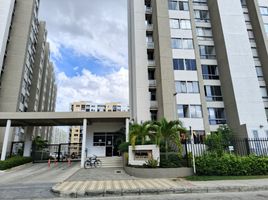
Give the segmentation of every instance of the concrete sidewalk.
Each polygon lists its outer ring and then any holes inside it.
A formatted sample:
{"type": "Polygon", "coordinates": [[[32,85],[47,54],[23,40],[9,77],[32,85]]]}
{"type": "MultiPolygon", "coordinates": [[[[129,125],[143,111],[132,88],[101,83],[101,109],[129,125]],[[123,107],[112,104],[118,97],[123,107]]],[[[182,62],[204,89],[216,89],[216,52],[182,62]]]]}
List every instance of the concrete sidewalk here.
{"type": "MultiPolygon", "coordinates": [[[[101,171],[97,169],[88,170],[89,176],[83,170],[77,172],[79,176],[79,174],[85,175],[79,180],[73,175],[70,179],[56,185],[52,189],[53,192],[57,193],[61,196],[75,197],[94,196],[111,196],[134,195],[149,194],[172,193],[176,194],[183,193],[206,193],[229,192],[258,191],[268,190],[268,179],[248,180],[222,181],[209,181],[195,182],[187,181],[183,179],[179,178],[175,179],[140,179],[123,174],[119,175],[109,176],[110,180],[106,177],[102,179],[101,171]],[[86,180],[84,179],[88,176],[91,177],[86,180]]],[[[106,172],[106,174],[110,172],[106,172]]]]}

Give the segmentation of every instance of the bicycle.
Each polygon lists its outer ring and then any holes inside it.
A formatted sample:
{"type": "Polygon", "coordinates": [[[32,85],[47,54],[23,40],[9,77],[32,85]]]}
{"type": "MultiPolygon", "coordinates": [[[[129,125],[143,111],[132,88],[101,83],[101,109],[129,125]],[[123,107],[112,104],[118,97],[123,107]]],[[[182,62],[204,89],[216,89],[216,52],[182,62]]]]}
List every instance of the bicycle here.
{"type": "Polygon", "coordinates": [[[102,164],[101,160],[98,159],[96,155],[92,155],[94,156],[87,158],[87,159],[84,163],[84,168],[87,169],[91,168],[93,167],[98,168],[102,166],[102,164]]]}

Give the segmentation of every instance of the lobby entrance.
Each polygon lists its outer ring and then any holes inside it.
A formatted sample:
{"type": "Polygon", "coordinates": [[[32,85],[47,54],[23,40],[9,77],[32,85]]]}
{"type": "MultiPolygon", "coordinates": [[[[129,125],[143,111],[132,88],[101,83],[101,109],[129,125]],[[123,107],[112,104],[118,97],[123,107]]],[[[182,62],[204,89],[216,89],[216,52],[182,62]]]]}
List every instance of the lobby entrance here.
{"type": "Polygon", "coordinates": [[[125,141],[125,135],[121,133],[98,132],[95,132],[93,136],[93,147],[95,147],[102,148],[105,152],[105,156],[107,157],[120,156],[120,152],[118,148],[121,143],[125,141]]]}

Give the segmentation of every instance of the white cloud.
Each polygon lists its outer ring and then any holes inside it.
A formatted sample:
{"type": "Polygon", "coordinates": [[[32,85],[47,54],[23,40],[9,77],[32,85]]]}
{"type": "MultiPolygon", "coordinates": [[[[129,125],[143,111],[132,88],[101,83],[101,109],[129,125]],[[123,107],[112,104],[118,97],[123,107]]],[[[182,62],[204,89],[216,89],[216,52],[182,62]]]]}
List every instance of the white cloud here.
{"type": "Polygon", "coordinates": [[[75,53],[97,59],[105,64],[105,65],[114,67],[118,65],[118,68],[127,66],[127,0],[104,0],[100,1],[92,0],[41,0],[40,18],[47,21],[49,43],[51,43],[51,52],[57,59],[61,59],[59,48],[64,47],[73,49],[75,53]]]}
{"type": "Polygon", "coordinates": [[[128,104],[128,72],[125,68],[121,68],[120,70],[104,76],[98,76],[85,69],[82,70],[81,74],[73,77],[69,77],[63,72],[59,73],[58,78],[58,91],[57,104],[56,111],[70,111],[70,103],[76,101],[91,101],[97,103],[102,103],[115,101],[116,102],[120,102],[124,104],[128,104]]]}

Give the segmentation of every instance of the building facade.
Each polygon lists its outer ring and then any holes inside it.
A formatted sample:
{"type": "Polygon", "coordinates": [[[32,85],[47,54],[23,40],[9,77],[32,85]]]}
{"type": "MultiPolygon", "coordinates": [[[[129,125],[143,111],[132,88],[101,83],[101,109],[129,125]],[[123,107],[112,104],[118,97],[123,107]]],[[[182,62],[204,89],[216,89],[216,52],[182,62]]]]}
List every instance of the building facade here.
{"type": "Polygon", "coordinates": [[[234,131],[237,138],[249,138],[268,137],[268,126],[267,122],[268,100],[266,83],[268,79],[268,68],[266,68],[268,60],[267,42],[268,24],[268,0],[128,0],[129,48],[130,109],[132,119],[138,122],[149,120],[158,120],[164,117],[169,120],[180,119],[186,128],[191,127],[199,136],[216,131],[220,124],[228,124],[234,131]]]}
{"type": "MultiPolygon", "coordinates": [[[[48,45],[46,41],[47,35],[45,24],[45,22],[39,22],[38,18],[39,0],[4,0],[0,2],[0,14],[1,18],[0,27],[1,54],[0,59],[1,74],[0,79],[1,86],[0,91],[0,112],[33,112],[42,111],[38,108],[40,104],[44,104],[44,111],[54,111],[55,107],[56,88],[55,81],[55,77],[52,64],[44,65],[51,62],[49,56],[46,56],[46,48],[48,45]],[[43,103],[42,95],[42,91],[44,88],[48,91],[44,96],[49,99],[48,103],[43,103]],[[45,80],[47,78],[50,85],[44,87],[42,84],[45,80]],[[48,70],[49,67],[50,73],[44,76],[44,72],[48,70]]],[[[9,143],[13,141],[24,141],[31,140],[31,138],[38,128],[17,127],[13,129],[13,134],[10,134],[9,143]]],[[[0,149],[2,146],[4,129],[0,129],[0,149]]],[[[47,137],[43,139],[48,139],[48,135],[47,137]]]]}
{"type": "MultiPolygon", "coordinates": [[[[98,104],[90,102],[85,101],[81,101],[79,102],[75,102],[71,104],[71,111],[74,112],[127,112],[129,111],[129,107],[127,105],[123,105],[117,102],[114,102],[102,104],[98,104]]],[[[71,149],[70,150],[70,154],[79,155],[80,155],[81,150],[82,136],[82,127],[80,126],[71,126],[69,132],[69,143],[73,144],[71,149]]],[[[100,153],[100,152],[94,152],[94,145],[90,145],[88,149],[90,150],[93,155],[95,153],[96,155],[100,153]]],[[[89,139],[93,140],[94,134],[95,133],[92,133],[88,135],[89,139]]],[[[102,149],[101,152],[101,156],[105,156],[105,150],[102,149]]],[[[116,125],[111,124],[111,125],[108,124],[107,126],[111,126],[112,129],[115,129],[116,125]]],[[[100,130],[104,127],[93,126],[97,129],[95,130],[100,130]]],[[[93,143],[92,140],[89,144],[93,143]]],[[[119,130],[115,130],[113,131],[117,131],[119,130]]],[[[105,133],[104,136],[105,138],[105,133]]],[[[101,148],[103,147],[98,147],[101,148]]]]}

